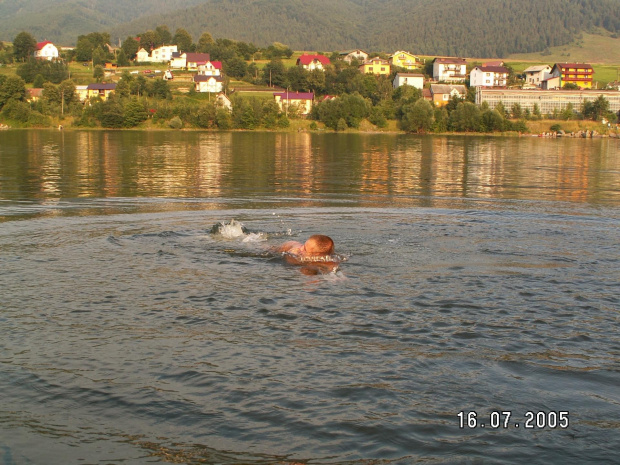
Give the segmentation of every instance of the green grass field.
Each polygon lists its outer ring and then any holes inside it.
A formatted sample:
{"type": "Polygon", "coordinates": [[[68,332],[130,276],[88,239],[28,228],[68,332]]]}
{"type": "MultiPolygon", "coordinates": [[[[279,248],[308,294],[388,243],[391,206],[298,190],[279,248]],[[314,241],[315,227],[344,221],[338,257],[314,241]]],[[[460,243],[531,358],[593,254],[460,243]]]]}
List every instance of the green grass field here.
{"type": "Polygon", "coordinates": [[[508,62],[516,61],[550,63],[563,62],[586,62],[592,64],[602,64],[607,65],[620,64],[620,38],[615,39],[608,36],[589,34],[583,33],[581,38],[568,45],[549,48],[550,54],[546,55],[539,53],[513,54],[504,59],[508,62]]]}

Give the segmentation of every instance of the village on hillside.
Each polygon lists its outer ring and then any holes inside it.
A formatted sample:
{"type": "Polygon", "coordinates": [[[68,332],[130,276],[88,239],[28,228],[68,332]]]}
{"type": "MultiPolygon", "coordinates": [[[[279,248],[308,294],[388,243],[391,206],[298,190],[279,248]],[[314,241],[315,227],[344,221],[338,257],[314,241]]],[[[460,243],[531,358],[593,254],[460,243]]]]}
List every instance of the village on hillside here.
{"type": "MultiPolygon", "coordinates": [[[[527,131],[524,120],[550,119],[555,120],[587,119],[597,121],[610,128],[616,128],[620,112],[620,81],[609,81],[603,90],[594,82],[594,68],[588,63],[556,63],[533,65],[517,73],[501,60],[482,62],[460,57],[420,57],[408,51],[370,54],[360,49],[325,54],[304,52],[293,58],[293,52],[280,44],[262,52],[252,45],[219,39],[199,46],[193,43],[156,45],[138,36],[132,49],[111,46],[103,33],[80,37],[77,47],[61,48],[49,41],[37,42],[25,31],[13,43],[13,66],[23,83],[23,95],[18,85],[13,99],[29,105],[30,111],[51,116],[54,102],[61,104],[61,117],[65,115],[65,104],[75,124],[91,125],[98,120],[103,127],[132,127],[149,118],[175,120],[170,126],[227,128],[287,127],[292,119],[310,119],[336,131],[358,126],[365,119],[378,128],[386,127],[388,120],[397,120],[399,129],[410,132],[481,131],[527,131]],[[179,110],[163,111],[163,104],[141,99],[149,97],[170,102],[174,94],[180,96],[206,95],[213,109],[203,122],[184,117],[179,110]],[[103,118],[108,100],[116,102],[117,118],[103,118]],[[76,103],[100,104],[99,114],[77,107],[76,103]],[[52,79],[51,68],[68,70],[62,79],[52,79]],[[88,72],[70,71],[69,64],[81,64],[88,72]],[[124,113],[128,105],[138,116],[126,119],[124,113]],[[242,95],[261,100],[260,108],[242,95]],[[88,54],[84,52],[84,42],[93,41],[88,54]],[[134,105],[123,104],[122,98],[133,99],[134,105]],[[142,111],[137,111],[136,101],[142,102],[142,111]],[[29,49],[22,44],[24,37],[28,39],[29,49]],[[212,51],[187,51],[201,49],[212,51]]],[[[10,89],[6,89],[11,80],[9,74],[1,73],[0,84],[5,88],[0,103],[3,119],[11,121],[10,89]]]]}

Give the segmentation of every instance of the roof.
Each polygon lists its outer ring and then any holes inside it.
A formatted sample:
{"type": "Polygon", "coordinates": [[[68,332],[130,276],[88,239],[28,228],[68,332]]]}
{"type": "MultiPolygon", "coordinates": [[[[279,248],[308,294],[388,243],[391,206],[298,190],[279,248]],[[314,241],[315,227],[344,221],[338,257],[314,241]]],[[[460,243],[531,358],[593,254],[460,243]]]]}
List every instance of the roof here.
{"type": "Polygon", "coordinates": [[[88,90],[115,90],[116,86],[116,83],[90,83],[92,84],[88,84],[87,89],[88,90]]]}
{"type": "Polygon", "coordinates": [[[316,55],[312,55],[302,54],[297,60],[297,64],[301,63],[303,65],[308,65],[314,61],[315,60],[317,60],[324,65],[328,65],[331,63],[329,58],[323,55],[315,54],[316,55]]]}
{"type": "Polygon", "coordinates": [[[44,41],[36,44],[36,49],[39,50],[40,50],[46,46],[46,45],[51,44],[53,45],[54,44],[50,41],[44,41]]]}
{"type": "Polygon", "coordinates": [[[482,66],[478,67],[475,67],[483,72],[503,73],[508,74],[509,72],[507,68],[500,66],[482,66]]]}
{"type": "Polygon", "coordinates": [[[443,57],[439,57],[441,58],[435,58],[434,62],[436,63],[445,64],[460,64],[465,65],[467,61],[463,58],[443,57]]]}
{"type": "Polygon", "coordinates": [[[396,76],[403,77],[419,77],[424,78],[424,76],[423,74],[415,73],[397,73],[396,76]]]}
{"type": "Polygon", "coordinates": [[[557,66],[562,69],[569,68],[591,68],[593,67],[589,64],[583,63],[557,63],[553,66],[557,66]]]}
{"type": "Polygon", "coordinates": [[[532,72],[532,73],[536,73],[544,70],[548,68],[551,69],[551,66],[547,65],[539,65],[535,66],[531,66],[524,70],[525,73],[532,72]]]}
{"type": "Polygon", "coordinates": [[[210,61],[210,55],[207,53],[186,53],[186,61],[189,62],[205,62],[210,61]]]}
{"type": "Polygon", "coordinates": [[[27,88],[26,91],[27,94],[32,98],[36,97],[37,98],[42,96],[44,88],[27,88]]]}
{"type": "Polygon", "coordinates": [[[423,88],[422,91],[422,96],[427,99],[431,99],[432,97],[431,90],[427,88],[423,88]]]}
{"type": "Polygon", "coordinates": [[[412,56],[417,58],[416,55],[412,54],[411,52],[405,51],[397,51],[390,55],[390,57],[394,57],[398,55],[399,54],[404,54],[412,56]]]}
{"type": "Polygon", "coordinates": [[[287,92],[282,92],[278,93],[273,93],[274,97],[279,96],[283,99],[292,100],[313,100],[314,98],[314,93],[310,92],[309,93],[287,92]]]}
{"type": "Polygon", "coordinates": [[[448,94],[455,90],[461,95],[465,95],[468,91],[464,85],[459,85],[437,84],[431,84],[430,88],[432,94],[448,94]]]}
{"type": "Polygon", "coordinates": [[[358,67],[361,68],[365,66],[372,65],[377,62],[381,64],[389,66],[389,61],[386,60],[379,57],[373,57],[375,58],[370,58],[363,62],[364,63],[358,67]]]}
{"type": "Polygon", "coordinates": [[[222,78],[221,76],[217,76],[205,75],[198,74],[193,77],[194,82],[205,82],[211,80],[209,79],[213,79],[218,82],[222,82],[222,78]]]}

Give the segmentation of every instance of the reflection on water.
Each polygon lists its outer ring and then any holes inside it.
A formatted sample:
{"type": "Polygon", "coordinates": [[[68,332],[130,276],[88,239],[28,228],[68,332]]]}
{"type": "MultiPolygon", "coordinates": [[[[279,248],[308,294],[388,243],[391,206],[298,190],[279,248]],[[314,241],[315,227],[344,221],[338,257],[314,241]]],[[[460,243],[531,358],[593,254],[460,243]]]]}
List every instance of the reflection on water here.
{"type": "Polygon", "coordinates": [[[209,198],[271,196],[313,199],[328,194],[366,205],[373,202],[403,204],[414,198],[541,199],[592,203],[616,203],[620,197],[620,163],[618,141],[606,139],[558,139],[443,136],[423,137],[396,135],[169,132],[34,131],[3,131],[0,149],[0,198],[12,200],[132,197],[209,198]]]}
{"type": "Polygon", "coordinates": [[[8,131],[0,132],[0,393],[0,463],[132,463],[202,463],[227,465],[473,463],[524,463],[535,464],[612,463],[620,447],[619,296],[620,163],[617,140],[599,140],[378,135],[106,131],[8,131]],[[334,237],[337,255],[347,258],[338,272],[307,276],[271,251],[287,240],[303,240],[317,232],[334,237]],[[511,411],[514,421],[523,424],[525,412],[569,412],[570,428],[459,428],[457,412],[477,411],[481,421],[494,410],[511,411]]]}

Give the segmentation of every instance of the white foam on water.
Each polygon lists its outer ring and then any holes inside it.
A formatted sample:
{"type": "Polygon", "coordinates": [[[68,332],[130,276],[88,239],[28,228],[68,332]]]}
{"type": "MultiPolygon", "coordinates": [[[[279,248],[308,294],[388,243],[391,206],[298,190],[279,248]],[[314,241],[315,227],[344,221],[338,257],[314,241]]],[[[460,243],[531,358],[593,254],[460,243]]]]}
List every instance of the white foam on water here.
{"type": "Polygon", "coordinates": [[[242,237],[246,235],[243,230],[243,224],[233,219],[228,223],[221,223],[221,227],[219,229],[219,235],[224,238],[231,239],[242,237]]]}

